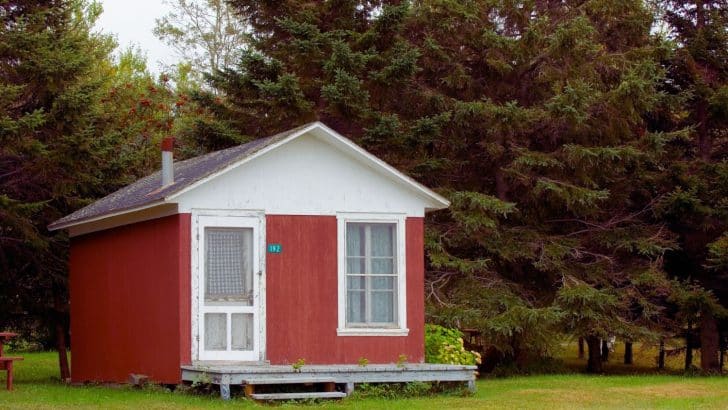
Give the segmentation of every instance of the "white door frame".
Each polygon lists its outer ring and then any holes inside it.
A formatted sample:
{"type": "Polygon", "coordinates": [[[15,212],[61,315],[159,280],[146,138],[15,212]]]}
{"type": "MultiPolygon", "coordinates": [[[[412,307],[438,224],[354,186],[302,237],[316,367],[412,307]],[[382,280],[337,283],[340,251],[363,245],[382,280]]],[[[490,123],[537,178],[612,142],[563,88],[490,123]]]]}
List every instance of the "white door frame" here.
{"type": "Polygon", "coordinates": [[[252,361],[265,361],[266,355],[266,309],[265,297],[266,279],[265,259],[266,239],[265,216],[263,211],[216,210],[205,209],[198,209],[191,212],[191,325],[191,357],[193,361],[204,360],[229,360],[252,361]],[[203,344],[201,337],[204,325],[201,320],[200,306],[204,298],[204,290],[201,276],[204,265],[201,231],[206,226],[210,226],[210,222],[215,226],[227,226],[232,227],[252,224],[254,231],[254,256],[257,260],[258,271],[254,273],[253,281],[254,291],[254,326],[257,330],[254,340],[256,351],[255,357],[236,359],[210,357],[209,353],[201,355],[203,344]]]}

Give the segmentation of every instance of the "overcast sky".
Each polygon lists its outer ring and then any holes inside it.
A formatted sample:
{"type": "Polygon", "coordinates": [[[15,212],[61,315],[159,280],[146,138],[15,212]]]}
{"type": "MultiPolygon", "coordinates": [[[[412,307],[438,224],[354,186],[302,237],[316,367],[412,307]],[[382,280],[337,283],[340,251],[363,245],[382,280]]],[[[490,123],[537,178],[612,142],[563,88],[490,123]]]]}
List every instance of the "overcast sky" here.
{"type": "Polygon", "coordinates": [[[104,10],[96,26],[103,31],[115,35],[119,43],[120,49],[125,49],[132,45],[136,45],[147,53],[149,69],[159,73],[161,64],[170,65],[176,63],[178,59],[172,50],[153,35],[152,31],[155,24],[155,19],[163,16],[170,9],[160,0],[101,0],[104,10]]]}

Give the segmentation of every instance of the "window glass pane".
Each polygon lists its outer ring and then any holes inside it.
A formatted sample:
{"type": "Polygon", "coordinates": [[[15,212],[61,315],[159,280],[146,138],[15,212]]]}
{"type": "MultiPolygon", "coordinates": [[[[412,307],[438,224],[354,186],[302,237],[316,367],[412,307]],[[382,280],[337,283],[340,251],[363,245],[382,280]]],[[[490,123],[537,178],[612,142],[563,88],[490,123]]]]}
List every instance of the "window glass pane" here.
{"type": "Polygon", "coordinates": [[[371,277],[371,288],[375,290],[394,290],[395,277],[378,277],[374,276],[376,277],[371,277]]]}
{"type": "Polygon", "coordinates": [[[365,323],[365,291],[347,291],[347,323],[365,323]]]}
{"type": "Polygon", "coordinates": [[[394,295],[395,293],[391,291],[374,291],[371,293],[372,309],[371,316],[372,322],[381,323],[394,323],[394,295]]]}
{"type": "Polygon", "coordinates": [[[397,294],[396,265],[397,261],[396,246],[396,223],[346,223],[346,230],[347,239],[346,248],[346,287],[347,291],[346,312],[346,322],[350,324],[364,325],[369,324],[396,324],[397,320],[396,303],[397,294]],[[393,275],[391,276],[374,276],[376,275],[393,275]]]}
{"type": "Polygon", "coordinates": [[[347,257],[347,273],[365,273],[365,267],[366,259],[362,257],[347,257]]]}
{"type": "Polygon", "coordinates": [[[347,223],[347,231],[346,235],[347,245],[347,256],[365,256],[365,224],[353,223],[347,223]]]}
{"type": "Polygon", "coordinates": [[[376,258],[371,260],[371,274],[394,274],[394,262],[392,258],[376,258]]]}
{"type": "Polygon", "coordinates": [[[241,350],[248,351],[253,350],[253,314],[233,313],[231,316],[231,346],[232,350],[241,350]]]}
{"type": "Polygon", "coordinates": [[[347,289],[350,290],[365,290],[365,276],[353,276],[349,275],[351,276],[347,276],[347,289]]]}
{"type": "Polygon", "coordinates": [[[252,305],[253,259],[253,230],[249,228],[205,228],[205,301],[239,301],[248,306],[252,305]]]}
{"type": "Polygon", "coordinates": [[[205,325],[205,349],[213,351],[227,350],[227,331],[226,322],[227,318],[225,313],[207,313],[204,315],[205,325]]]}
{"type": "Polygon", "coordinates": [[[395,224],[384,224],[379,223],[375,224],[371,224],[371,256],[394,256],[395,231],[395,224]]]}

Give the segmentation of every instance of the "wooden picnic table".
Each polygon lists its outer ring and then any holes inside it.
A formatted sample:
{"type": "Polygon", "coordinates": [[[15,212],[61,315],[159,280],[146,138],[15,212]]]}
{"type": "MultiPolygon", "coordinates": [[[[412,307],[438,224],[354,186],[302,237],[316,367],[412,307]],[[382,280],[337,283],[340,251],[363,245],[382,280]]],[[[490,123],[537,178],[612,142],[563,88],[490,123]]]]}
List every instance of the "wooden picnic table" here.
{"type": "Polygon", "coordinates": [[[0,332],[0,370],[5,370],[7,374],[6,385],[7,390],[13,390],[13,362],[16,361],[23,360],[23,357],[9,357],[3,355],[3,347],[6,342],[17,335],[16,333],[8,332],[0,332]]]}

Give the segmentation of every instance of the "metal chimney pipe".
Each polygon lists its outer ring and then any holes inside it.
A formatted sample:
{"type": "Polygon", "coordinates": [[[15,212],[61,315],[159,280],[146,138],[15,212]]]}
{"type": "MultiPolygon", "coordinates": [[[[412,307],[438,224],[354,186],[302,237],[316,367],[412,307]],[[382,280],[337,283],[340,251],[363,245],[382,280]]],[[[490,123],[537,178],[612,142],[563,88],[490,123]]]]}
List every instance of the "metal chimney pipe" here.
{"type": "Polygon", "coordinates": [[[164,137],[161,144],[162,156],[162,186],[167,186],[174,183],[173,151],[174,143],[174,137],[164,137]]]}

